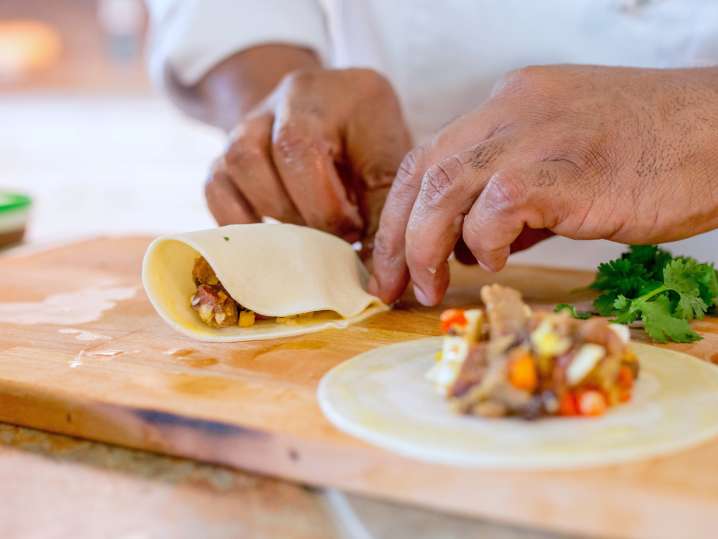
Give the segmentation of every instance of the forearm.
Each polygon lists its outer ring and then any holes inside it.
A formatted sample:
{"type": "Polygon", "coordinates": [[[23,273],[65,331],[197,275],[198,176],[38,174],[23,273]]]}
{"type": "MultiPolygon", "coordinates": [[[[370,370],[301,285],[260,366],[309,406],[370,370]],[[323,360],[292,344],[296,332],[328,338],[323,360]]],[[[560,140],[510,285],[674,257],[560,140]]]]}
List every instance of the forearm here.
{"type": "Polygon", "coordinates": [[[186,113],[195,118],[228,131],[243,119],[244,115],[268,95],[287,74],[298,69],[316,67],[320,65],[319,60],[312,50],[288,45],[262,45],[242,51],[228,58],[208,72],[197,84],[191,87],[183,86],[169,69],[166,73],[167,85],[170,97],[175,104],[186,113]]]}

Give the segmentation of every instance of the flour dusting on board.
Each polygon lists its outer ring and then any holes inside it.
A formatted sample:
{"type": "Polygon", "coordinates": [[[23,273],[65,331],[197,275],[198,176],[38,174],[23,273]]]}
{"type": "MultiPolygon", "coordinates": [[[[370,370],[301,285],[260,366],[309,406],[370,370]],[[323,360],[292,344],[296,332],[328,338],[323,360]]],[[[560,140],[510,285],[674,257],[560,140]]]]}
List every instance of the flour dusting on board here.
{"type": "Polygon", "coordinates": [[[53,294],[38,302],[0,303],[0,323],[6,323],[27,325],[38,324],[49,324],[62,325],[87,323],[98,320],[104,312],[114,307],[118,301],[132,298],[137,293],[137,287],[125,287],[95,286],[68,293],[53,294]]]}
{"type": "Polygon", "coordinates": [[[111,339],[111,337],[104,335],[91,332],[74,328],[63,328],[57,331],[62,334],[66,334],[75,335],[75,339],[79,341],[85,341],[106,340],[111,339]]]}
{"type": "Polygon", "coordinates": [[[122,350],[110,349],[105,350],[93,351],[85,352],[85,355],[89,356],[98,357],[114,357],[124,353],[122,350]]]}
{"type": "Polygon", "coordinates": [[[68,363],[69,367],[73,369],[79,367],[83,364],[82,359],[84,355],[84,351],[81,351],[68,363]]]}
{"type": "MultiPolygon", "coordinates": [[[[69,367],[74,369],[83,365],[83,359],[89,357],[99,358],[104,359],[116,357],[125,353],[123,350],[111,349],[104,350],[82,350],[68,363],[69,367]]],[[[129,353],[137,352],[136,350],[129,353]]]]}

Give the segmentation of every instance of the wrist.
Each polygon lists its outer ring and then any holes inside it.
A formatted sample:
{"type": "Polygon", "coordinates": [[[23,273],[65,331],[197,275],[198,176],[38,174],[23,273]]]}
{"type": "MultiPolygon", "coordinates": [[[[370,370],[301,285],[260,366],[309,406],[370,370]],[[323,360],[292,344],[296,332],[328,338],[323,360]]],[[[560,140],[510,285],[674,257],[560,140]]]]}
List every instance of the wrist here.
{"type": "Polygon", "coordinates": [[[182,90],[186,93],[190,93],[193,103],[178,103],[189,114],[205,122],[219,127],[228,132],[253,108],[269,95],[287,74],[297,70],[317,67],[321,65],[316,54],[309,49],[288,45],[271,44],[253,47],[239,52],[229,57],[213,68],[192,88],[182,90]]]}

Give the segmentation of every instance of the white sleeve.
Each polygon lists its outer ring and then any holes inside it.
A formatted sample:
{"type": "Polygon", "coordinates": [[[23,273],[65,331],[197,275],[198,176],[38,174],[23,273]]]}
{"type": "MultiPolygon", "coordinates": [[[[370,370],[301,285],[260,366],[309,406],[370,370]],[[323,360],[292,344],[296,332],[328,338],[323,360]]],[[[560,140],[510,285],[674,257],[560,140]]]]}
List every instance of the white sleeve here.
{"type": "Polygon", "coordinates": [[[146,0],[151,19],[151,30],[149,46],[149,61],[150,73],[157,84],[163,85],[165,67],[169,66],[182,84],[190,86],[199,81],[211,68],[238,51],[263,43],[285,43],[313,49],[324,61],[330,57],[329,42],[323,10],[317,0],[146,0]]]}

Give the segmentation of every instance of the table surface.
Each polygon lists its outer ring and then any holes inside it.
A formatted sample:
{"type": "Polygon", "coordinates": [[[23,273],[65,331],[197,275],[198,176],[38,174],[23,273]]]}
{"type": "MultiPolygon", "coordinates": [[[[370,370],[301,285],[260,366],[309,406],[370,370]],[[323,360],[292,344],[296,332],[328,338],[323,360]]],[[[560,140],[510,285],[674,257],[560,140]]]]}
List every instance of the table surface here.
{"type": "Polygon", "coordinates": [[[555,538],[559,535],[506,526],[342,494],[337,491],[321,491],[232,469],[72,438],[0,423],[0,495],[4,501],[0,521],[0,536],[5,538],[110,537],[129,539],[172,538],[196,538],[279,537],[287,539],[358,538],[430,538],[491,537],[499,539],[555,538]]]}

